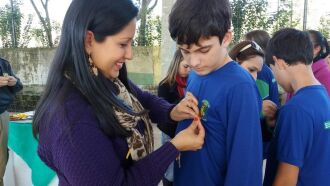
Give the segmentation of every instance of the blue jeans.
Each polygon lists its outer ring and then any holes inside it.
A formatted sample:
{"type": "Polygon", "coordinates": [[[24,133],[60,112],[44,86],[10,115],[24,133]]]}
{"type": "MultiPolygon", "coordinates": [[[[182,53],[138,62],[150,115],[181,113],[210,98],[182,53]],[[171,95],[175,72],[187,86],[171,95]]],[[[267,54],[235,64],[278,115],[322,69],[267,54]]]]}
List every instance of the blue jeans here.
{"type": "MultiPolygon", "coordinates": [[[[174,162],[172,162],[169,166],[167,170],[164,175],[164,176],[168,181],[173,182],[174,178],[173,173],[174,175],[174,162]]],[[[167,135],[164,133],[162,133],[162,136],[161,140],[162,144],[163,144],[171,140],[171,138],[167,135]]]]}
{"type": "Polygon", "coordinates": [[[8,140],[8,127],[9,117],[9,113],[5,111],[4,113],[0,114],[0,186],[3,186],[3,179],[8,159],[8,146],[7,148],[8,140]]]}

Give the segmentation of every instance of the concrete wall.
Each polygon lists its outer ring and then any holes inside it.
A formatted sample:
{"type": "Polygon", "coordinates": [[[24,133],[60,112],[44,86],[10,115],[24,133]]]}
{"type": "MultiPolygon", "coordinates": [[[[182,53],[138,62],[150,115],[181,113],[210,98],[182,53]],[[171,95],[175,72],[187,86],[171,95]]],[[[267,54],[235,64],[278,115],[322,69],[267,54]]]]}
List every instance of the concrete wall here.
{"type": "MultiPolygon", "coordinates": [[[[16,74],[21,80],[24,85],[45,85],[48,75],[50,64],[54,56],[56,49],[40,48],[35,48],[33,49],[0,49],[0,56],[8,60],[11,64],[13,69],[16,74]]],[[[160,51],[159,47],[133,47],[133,60],[127,62],[129,76],[133,81],[139,85],[153,85],[158,83],[158,80],[155,80],[155,76],[160,76],[154,73],[160,62],[160,51]]]]}
{"type": "Polygon", "coordinates": [[[175,2],[175,0],[163,0],[162,3],[162,34],[161,53],[161,61],[160,65],[158,69],[160,71],[156,74],[160,74],[159,80],[163,79],[165,76],[176,49],[176,44],[172,39],[169,32],[168,27],[168,21],[169,21],[168,17],[171,11],[172,7],[175,2]]]}
{"type": "MultiPolygon", "coordinates": [[[[9,111],[16,112],[20,112],[34,110],[37,103],[40,97],[47,79],[50,65],[55,53],[56,49],[40,48],[36,48],[32,49],[0,49],[0,56],[6,59],[10,62],[14,72],[21,80],[24,86],[23,91],[19,92],[16,96],[14,103],[10,106],[9,111]]],[[[133,82],[154,93],[156,93],[155,89],[158,82],[160,72],[154,69],[159,68],[160,62],[160,51],[159,47],[133,47],[133,60],[127,61],[128,75],[133,82]]]]}

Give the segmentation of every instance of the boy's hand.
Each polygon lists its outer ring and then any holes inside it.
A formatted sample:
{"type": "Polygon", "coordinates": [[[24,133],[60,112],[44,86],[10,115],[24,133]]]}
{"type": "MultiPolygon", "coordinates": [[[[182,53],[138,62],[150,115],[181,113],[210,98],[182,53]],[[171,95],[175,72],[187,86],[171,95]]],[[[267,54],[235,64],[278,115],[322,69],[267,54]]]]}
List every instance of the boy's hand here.
{"type": "Polygon", "coordinates": [[[17,82],[17,79],[13,76],[8,76],[8,86],[15,86],[17,82]]]}
{"type": "Polygon", "coordinates": [[[187,92],[185,98],[180,101],[171,111],[170,116],[172,120],[176,121],[180,121],[186,119],[198,118],[199,116],[198,102],[196,98],[189,92],[187,92]]]}
{"type": "Polygon", "coordinates": [[[264,100],[262,104],[262,112],[264,113],[265,117],[271,118],[275,118],[275,116],[277,109],[277,105],[273,102],[270,100],[264,100]]]}

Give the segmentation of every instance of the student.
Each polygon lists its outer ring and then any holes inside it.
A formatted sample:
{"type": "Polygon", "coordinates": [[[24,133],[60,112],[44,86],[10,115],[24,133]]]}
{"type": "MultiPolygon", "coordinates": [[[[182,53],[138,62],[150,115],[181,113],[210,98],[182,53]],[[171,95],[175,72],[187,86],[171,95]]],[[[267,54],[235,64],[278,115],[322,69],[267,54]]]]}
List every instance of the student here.
{"type": "MultiPolygon", "coordinates": [[[[166,100],[170,103],[176,104],[179,103],[182,98],[184,98],[184,94],[186,87],[186,83],[188,75],[190,71],[190,68],[186,61],[184,60],[180,50],[176,50],[172,61],[169,67],[167,74],[163,80],[159,83],[158,90],[158,95],[166,100]]],[[[163,144],[171,140],[175,136],[175,132],[177,123],[169,122],[171,123],[159,123],[158,126],[163,132],[162,135],[162,142],[163,144]]],[[[171,163],[162,180],[164,186],[169,186],[173,185],[173,173],[174,165],[175,164],[171,163]]]]}
{"type": "MultiPolygon", "coordinates": [[[[258,81],[259,72],[262,71],[264,64],[264,54],[263,50],[256,42],[252,41],[242,41],[237,44],[230,50],[229,55],[232,59],[234,59],[246,70],[252,75],[254,79],[258,81]]],[[[261,123],[264,145],[265,150],[265,143],[269,142],[271,138],[269,132],[270,128],[274,127],[275,123],[275,116],[277,109],[277,105],[273,101],[269,100],[269,86],[259,86],[257,84],[259,92],[263,101],[262,108],[261,119],[261,123]]],[[[267,153],[264,151],[264,159],[267,153]]],[[[258,84],[261,85],[263,84],[258,84]]]]}
{"type": "MultiPolygon", "coordinates": [[[[266,108],[275,108],[275,112],[281,106],[280,101],[281,97],[281,101],[286,99],[286,95],[284,91],[280,91],[280,95],[278,90],[284,90],[281,88],[279,89],[278,85],[270,68],[264,63],[261,71],[257,73],[257,78],[256,83],[263,100],[263,113],[266,108]],[[273,105],[274,102],[277,105],[273,105]]],[[[269,152],[268,154],[269,149],[269,145],[273,135],[273,129],[275,122],[275,114],[267,118],[273,118],[267,121],[266,118],[263,117],[261,121],[263,140],[263,152],[264,159],[267,159],[269,152]]],[[[270,38],[270,35],[266,31],[262,30],[252,30],[244,35],[245,40],[255,41],[263,49],[264,53],[270,38]]]]}
{"type": "Polygon", "coordinates": [[[158,97],[143,91],[127,79],[125,61],[132,59],[132,42],[136,28],[136,18],[138,11],[130,0],[73,0],[67,12],[63,24],[61,40],[53,61],[44,93],[37,107],[33,123],[33,130],[35,137],[39,139],[38,152],[41,159],[56,172],[59,178],[59,185],[157,185],[160,181],[170,163],[174,161],[180,151],[201,149],[204,138],[204,128],[197,119],[185,130],[177,134],[171,141],[166,143],[157,150],[153,152],[153,136],[151,122],[164,122],[172,120],[177,121],[198,116],[197,100],[188,92],[183,100],[175,106],[158,97]]]}
{"type": "MultiPolygon", "coordinates": [[[[270,100],[275,103],[279,108],[280,105],[278,87],[277,83],[270,68],[264,63],[262,69],[257,75],[257,80],[256,82],[259,90],[262,90],[262,98],[265,100],[270,100]]],[[[261,30],[254,30],[245,34],[245,40],[255,41],[262,49],[265,52],[268,42],[270,38],[269,34],[265,31],[261,30]]]]}
{"type": "Polygon", "coordinates": [[[313,45],[310,40],[308,33],[289,28],[276,32],[268,45],[266,55],[266,61],[270,66],[279,84],[289,93],[294,93],[294,96],[280,110],[275,130],[274,139],[272,145],[274,150],[267,164],[265,180],[263,185],[268,185],[281,186],[286,185],[290,186],[296,185],[300,186],[305,185],[310,185],[325,186],[330,184],[330,179],[329,175],[330,171],[330,136],[330,101],[326,90],[314,76],[311,65],[313,58],[313,45]]]}
{"type": "Polygon", "coordinates": [[[0,58],[0,186],[3,186],[3,177],[5,172],[6,166],[8,159],[8,149],[7,145],[8,141],[8,131],[9,113],[6,111],[11,103],[12,103],[17,92],[21,91],[23,87],[22,82],[21,84],[20,79],[15,76],[12,70],[10,63],[6,60],[2,58],[0,58]]]}
{"type": "MultiPolygon", "coordinates": [[[[174,185],[180,186],[185,185],[195,186],[206,185],[262,185],[262,143],[259,117],[261,102],[253,77],[228,56],[227,48],[232,39],[231,24],[231,12],[228,0],[177,0],[169,16],[169,29],[171,36],[177,43],[183,55],[184,59],[192,69],[188,79],[187,90],[198,98],[201,120],[206,132],[205,143],[202,149],[195,152],[191,151],[183,152],[175,165],[174,185]]],[[[178,124],[178,132],[184,130],[192,120],[186,120],[178,124]]]]}
{"type": "MultiPolygon", "coordinates": [[[[330,50],[326,39],[319,31],[313,30],[309,30],[308,32],[313,45],[313,60],[312,67],[313,73],[317,80],[325,87],[327,91],[329,96],[330,96],[330,68],[329,70],[325,59],[330,52],[330,50]]],[[[293,95],[294,94],[288,94],[287,99],[287,101],[290,100],[293,95]]]]}

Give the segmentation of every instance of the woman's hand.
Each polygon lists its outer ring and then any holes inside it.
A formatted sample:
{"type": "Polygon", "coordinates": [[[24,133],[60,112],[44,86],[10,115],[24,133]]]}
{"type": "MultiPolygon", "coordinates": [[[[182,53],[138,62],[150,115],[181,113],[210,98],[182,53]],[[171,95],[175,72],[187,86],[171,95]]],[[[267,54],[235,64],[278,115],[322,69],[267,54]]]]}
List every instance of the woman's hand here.
{"type": "Polygon", "coordinates": [[[180,121],[186,119],[198,118],[199,116],[198,102],[196,98],[194,97],[192,93],[188,92],[187,91],[185,98],[182,99],[171,111],[170,116],[172,120],[176,121],[180,121]]]}
{"type": "Polygon", "coordinates": [[[200,121],[201,120],[197,118],[193,120],[193,122],[188,127],[177,134],[170,142],[180,151],[189,151],[193,150],[193,151],[201,149],[204,143],[205,134],[205,130],[200,121]]]}

